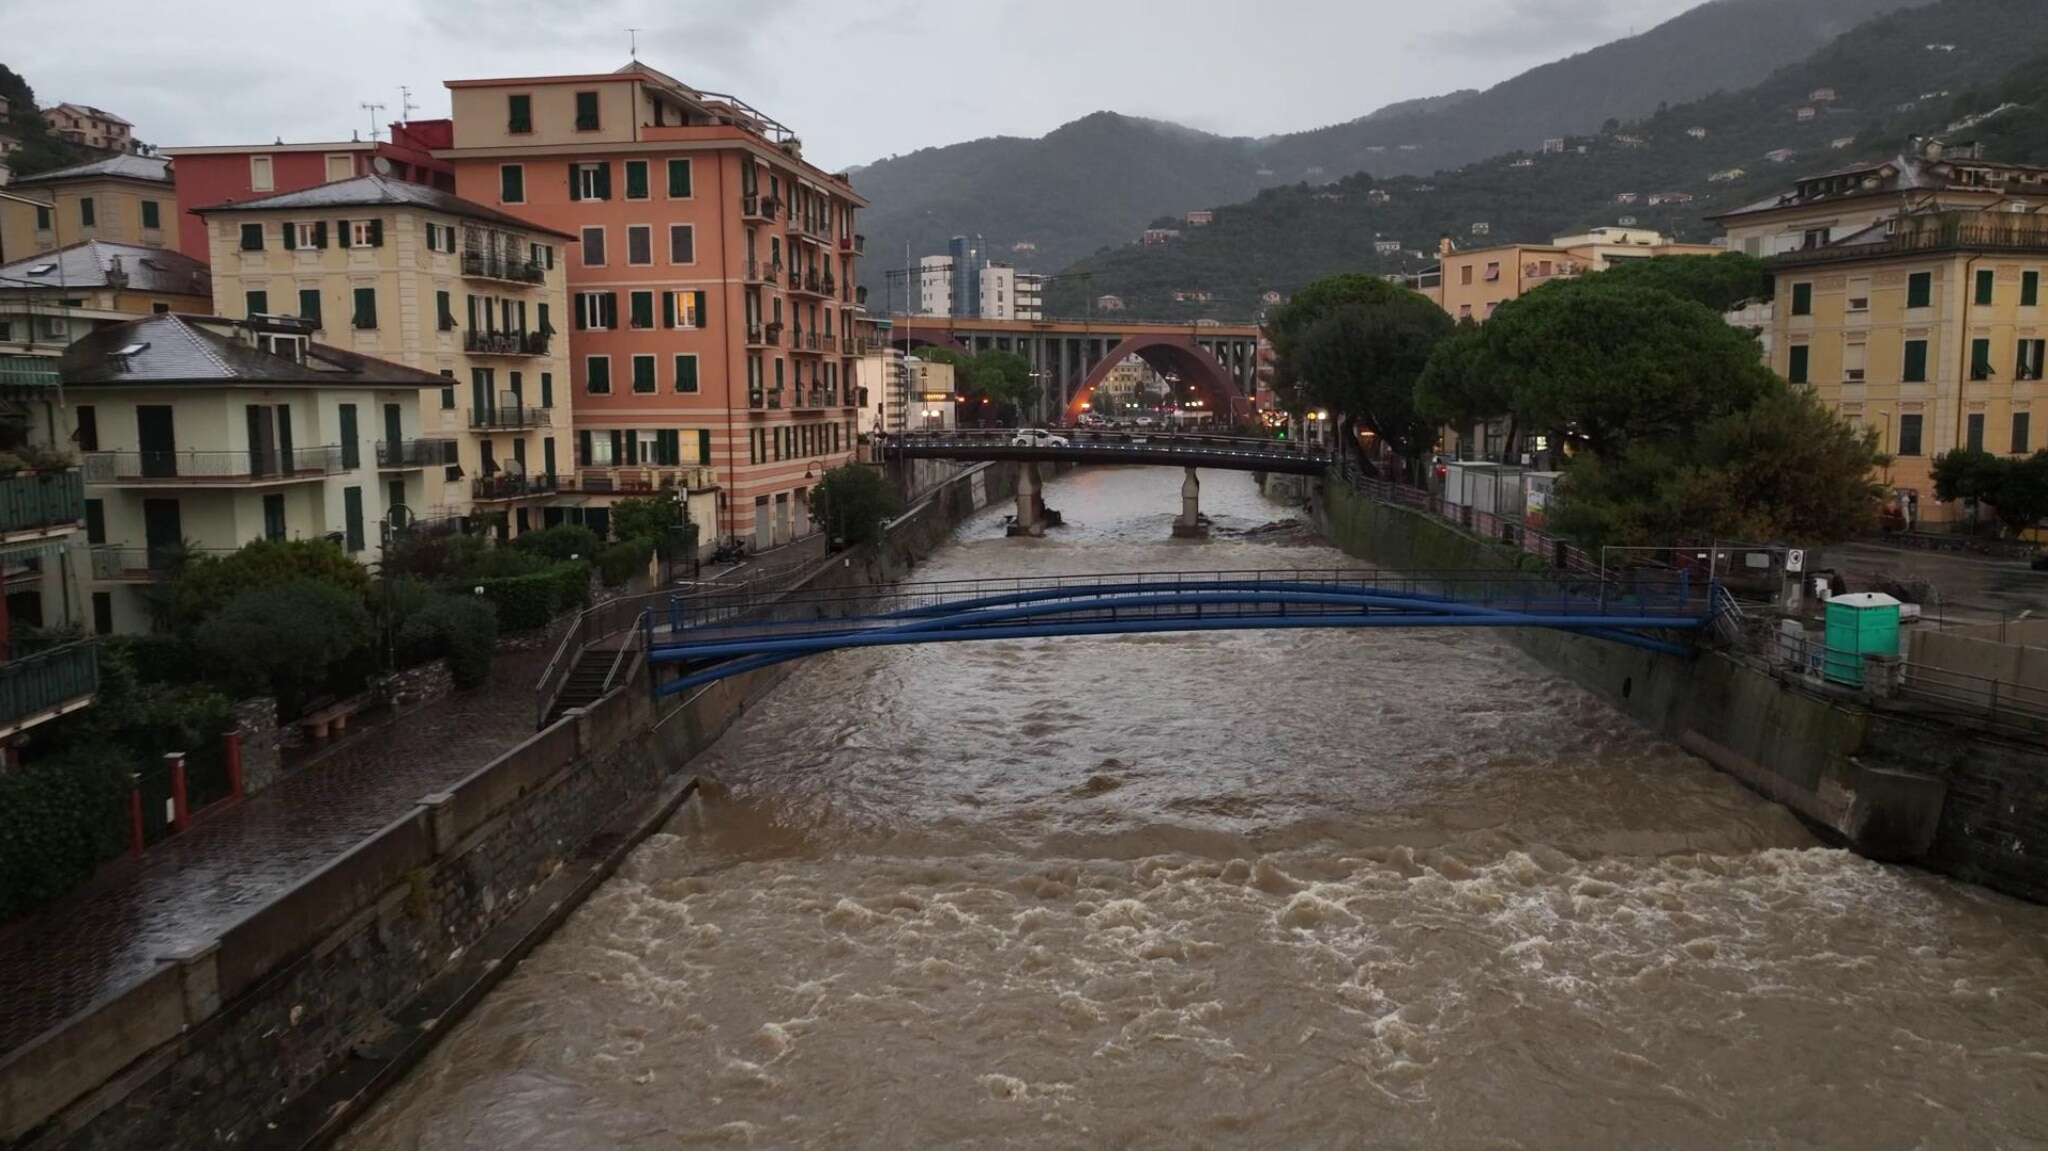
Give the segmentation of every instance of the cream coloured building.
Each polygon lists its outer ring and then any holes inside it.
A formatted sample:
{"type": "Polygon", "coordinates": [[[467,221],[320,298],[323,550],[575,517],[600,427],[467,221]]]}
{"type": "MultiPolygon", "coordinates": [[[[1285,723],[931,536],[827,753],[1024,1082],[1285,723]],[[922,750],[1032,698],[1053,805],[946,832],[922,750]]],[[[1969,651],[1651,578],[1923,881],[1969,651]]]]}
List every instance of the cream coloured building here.
{"type": "Polygon", "coordinates": [[[175,250],[179,249],[175,194],[168,160],[122,153],[90,163],[13,179],[0,199],[0,260],[12,261],[89,240],[102,240],[175,250]]]}
{"type": "Polygon", "coordinates": [[[321,343],[393,361],[440,376],[421,396],[422,423],[402,439],[380,438],[379,453],[420,472],[424,482],[414,514],[420,518],[487,517],[506,536],[543,526],[546,508],[561,504],[559,479],[572,467],[572,391],[569,386],[568,305],[562,234],[424,185],[369,175],[251,201],[197,209],[207,223],[217,314],[230,317],[290,315],[309,322],[321,343]]]}
{"type": "Polygon", "coordinates": [[[1892,458],[1882,479],[1913,504],[1918,521],[1939,522],[1959,518],[1963,509],[1935,501],[1930,476],[1934,459],[1950,450],[1972,448],[2000,455],[2027,455],[2048,446],[2048,432],[2031,420],[2048,396],[2043,380],[2048,321],[2042,314],[2041,279],[2048,266],[2048,215],[2030,207],[2024,210],[1929,210],[1902,216],[1820,247],[1784,253],[1769,261],[1777,279],[1771,367],[1793,383],[1807,385],[1851,422],[1877,431],[1879,450],[1892,458]]]}
{"type": "Polygon", "coordinates": [[[1571,278],[1625,261],[1675,255],[1714,255],[1724,250],[1716,245],[1679,243],[1646,228],[1598,227],[1576,235],[1557,237],[1547,244],[1517,243],[1459,251],[1446,239],[1440,246],[1440,276],[1435,291],[1424,292],[1455,318],[1485,321],[1499,305],[1553,280],[1571,278]]]}
{"type": "Polygon", "coordinates": [[[301,323],[233,321],[165,314],[100,328],[71,345],[57,364],[67,400],[59,415],[59,440],[73,445],[83,462],[90,607],[97,631],[139,631],[150,627],[146,593],[182,548],[225,553],[258,539],[334,538],[353,557],[368,564],[381,557],[383,532],[395,506],[418,504],[425,481],[422,468],[379,458],[378,439],[420,437],[420,396],[435,377],[412,368],[315,343],[301,323]]]}

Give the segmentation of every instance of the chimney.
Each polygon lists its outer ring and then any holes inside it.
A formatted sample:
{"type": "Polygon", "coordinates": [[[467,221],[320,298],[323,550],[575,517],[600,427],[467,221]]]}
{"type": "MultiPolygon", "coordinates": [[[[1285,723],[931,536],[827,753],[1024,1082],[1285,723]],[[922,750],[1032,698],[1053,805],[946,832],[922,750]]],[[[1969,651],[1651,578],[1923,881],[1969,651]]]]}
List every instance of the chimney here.
{"type": "Polygon", "coordinates": [[[126,288],[128,284],[128,276],[125,270],[122,259],[119,255],[113,255],[110,260],[106,273],[106,280],[109,286],[116,289],[126,288]]]}
{"type": "Polygon", "coordinates": [[[1440,235],[1438,252],[1440,256],[1448,256],[1455,251],[1455,242],[1449,234],[1440,235]]]}

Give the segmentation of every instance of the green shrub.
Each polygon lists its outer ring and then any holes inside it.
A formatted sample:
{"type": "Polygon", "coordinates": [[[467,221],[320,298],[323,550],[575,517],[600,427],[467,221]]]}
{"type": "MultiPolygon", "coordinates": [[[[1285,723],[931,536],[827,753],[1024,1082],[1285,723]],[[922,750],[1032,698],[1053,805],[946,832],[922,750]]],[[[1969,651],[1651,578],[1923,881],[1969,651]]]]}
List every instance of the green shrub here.
{"type": "Polygon", "coordinates": [[[118,854],[127,843],[131,761],[121,749],[106,743],[78,746],[33,762],[19,771],[0,776],[0,922],[18,916],[66,893],[91,876],[100,863],[118,854]]]}
{"type": "Polygon", "coordinates": [[[499,626],[493,604],[473,595],[437,595],[405,618],[396,639],[400,663],[406,667],[445,656],[457,687],[476,687],[488,679],[499,626]]]}
{"type": "Polygon", "coordinates": [[[185,632],[197,627],[243,593],[273,588],[300,581],[311,581],[333,586],[354,596],[359,602],[366,601],[371,586],[368,572],[337,545],[325,540],[258,541],[222,557],[195,555],[182,562],[170,589],[170,613],[174,627],[185,632]]]}
{"type": "Polygon", "coordinates": [[[223,681],[247,693],[267,690],[277,697],[281,716],[296,717],[315,692],[336,687],[336,672],[344,666],[355,668],[371,637],[370,618],[359,596],[330,583],[304,578],[294,582],[242,592],[214,615],[196,637],[198,652],[223,676],[223,681]]]}
{"type": "Polygon", "coordinates": [[[602,544],[594,532],[580,525],[561,524],[552,527],[524,533],[513,541],[513,548],[541,556],[554,561],[563,561],[571,559],[590,559],[597,556],[602,544]]]}
{"type": "Polygon", "coordinates": [[[901,511],[901,502],[877,468],[849,464],[827,470],[811,492],[812,515],[826,525],[832,539],[848,546],[858,546],[880,538],[885,522],[901,511]]]}
{"type": "Polygon", "coordinates": [[[102,639],[100,659],[103,666],[118,652],[132,669],[137,679],[151,684],[188,684],[204,680],[204,670],[189,639],[170,634],[157,633],[108,636],[102,639]]]}
{"type": "Polygon", "coordinates": [[[607,588],[614,588],[625,585],[634,575],[645,572],[654,551],[654,541],[642,538],[619,541],[604,547],[597,557],[600,579],[607,588]]]}
{"type": "Polygon", "coordinates": [[[590,563],[578,560],[558,563],[531,573],[480,578],[457,590],[457,594],[482,589],[481,596],[495,607],[499,626],[505,632],[523,632],[543,627],[559,613],[582,608],[587,602],[590,563]]]}

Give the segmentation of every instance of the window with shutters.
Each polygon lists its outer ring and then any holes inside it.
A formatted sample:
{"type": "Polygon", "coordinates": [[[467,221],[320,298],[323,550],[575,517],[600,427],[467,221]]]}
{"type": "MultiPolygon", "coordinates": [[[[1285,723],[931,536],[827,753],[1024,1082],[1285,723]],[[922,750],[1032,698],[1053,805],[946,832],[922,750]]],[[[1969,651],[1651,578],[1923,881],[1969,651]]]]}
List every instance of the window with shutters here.
{"type": "Polygon", "coordinates": [[[350,403],[338,404],[339,436],[343,469],[352,469],[360,467],[360,455],[357,405],[350,403]]]}
{"type": "Polygon", "coordinates": [[[36,211],[36,230],[40,232],[52,231],[53,226],[53,210],[46,206],[37,206],[36,211]]]}
{"type": "Polygon", "coordinates": [[[632,359],[632,391],[641,394],[652,394],[657,390],[656,371],[656,359],[654,355],[635,354],[632,359]]]}
{"type": "Polygon", "coordinates": [[[442,290],[436,292],[437,314],[437,330],[442,331],[452,331],[457,327],[452,311],[452,294],[448,291],[442,290]]]}
{"type": "Polygon", "coordinates": [[[554,404],[552,378],[552,373],[543,371],[540,375],[540,389],[539,408],[552,408],[554,404]]]}
{"type": "Polygon", "coordinates": [[[636,329],[651,329],[654,325],[654,293],[650,290],[634,290],[629,295],[629,326],[636,329]]]}
{"type": "Polygon", "coordinates": [[[1994,302],[1995,288],[1995,281],[1994,270],[1984,269],[1976,271],[1975,284],[1975,304],[1988,306],[1994,302]]]}
{"type": "Polygon", "coordinates": [[[1990,380],[1993,374],[1991,362],[1991,342],[1988,338],[1972,339],[1971,345],[1970,378],[1974,381],[1990,380]]]}
{"type": "Polygon", "coordinates": [[[380,246],[382,242],[382,222],[378,220],[349,221],[351,247],[373,247],[380,246]]]}
{"type": "Polygon", "coordinates": [[[630,225],[627,229],[629,265],[649,265],[653,263],[651,254],[652,230],[650,225],[630,225]]]}
{"type": "Polygon", "coordinates": [[[588,393],[595,395],[610,394],[610,364],[608,356],[594,355],[586,357],[586,388],[588,393]]]}
{"type": "Polygon", "coordinates": [[[250,186],[253,191],[274,191],[273,164],[270,156],[251,156],[250,161],[250,186]]]}
{"type": "Polygon", "coordinates": [[[629,160],[624,162],[625,198],[631,200],[642,200],[650,198],[648,161],[642,160],[629,160]]]}
{"type": "Polygon", "coordinates": [[[570,165],[570,198],[574,200],[595,199],[610,199],[610,166],[608,162],[595,162],[570,165]]]}
{"type": "Polygon", "coordinates": [[[671,224],[670,229],[670,260],[671,264],[686,265],[694,263],[694,227],[688,224],[671,224]]]}
{"type": "Polygon", "coordinates": [[[2017,343],[2015,377],[2019,380],[2037,381],[2043,379],[2044,351],[2048,351],[2048,342],[2041,339],[2023,339],[2017,343]]]}
{"type": "Polygon", "coordinates": [[[1791,314],[1795,316],[1808,316],[1812,314],[1812,293],[1813,285],[1809,283],[1795,283],[1792,287],[1792,303],[1791,314]]]}
{"type": "Polygon", "coordinates": [[[508,204],[519,204],[524,202],[524,172],[523,165],[513,164],[500,165],[501,190],[500,194],[501,202],[508,204]]]}
{"type": "Polygon", "coordinates": [[[295,249],[315,249],[325,247],[325,232],[324,223],[316,222],[295,222],[284,225],[295,249]]]}
{"type": "Polygon", "coordinates": [[[581,230],[581,259],[584,267],[600,267],[605,265],[605,231],[603,227],[595,226],[587,226],[581,230]]]}
{"type": "Polygon", "coordinates": [[[1931,306],[1932,292],[1932,274],[1927,272],[1910,273],[1908,280],[1907,308],[1923,308],[1931,306]]]}
{"type": "Polygon", "coordinates": [[[363,500],[361,486],[344,487],[345,527],[346,550],[352,553],[362,551],[365,545],[363,500]]]}
{"type": "Polygon", "coordinates": [[[2035,270],[2023,272],[2021,280],[2021,288],[2020,307],[2034,307],[2038,305],[2040,278],[2040,272],[2035,270]]]}
{"type": "Polygon", "coordinates": [[[678,326],[688,328],[702,328],[706,326],[706,297],[704,291],[680,291],[675,294],[678,308],[678,326]]]}
{"type": "Polygon", "coordinates": [[[252,317],[268,313],[267,291],[259,290],[245,291],[245,316],[252,317]]]}
{"type": "Polygon", "coordinates": [[[310,322],[317,329],[321,327],[321,293],[318,288],[299,290],[298,297],[299,317],[310,322]]]}
{"type": "Polygon", "coordinates": [[[1867,344],[1862,341],[1845,343],[1843,351],[1843,377],[1846,382],[1860,382],[1865,379],[1867,344]]]}
{"type": "Polygon", "coordinates": [[[579,330],[591,330],[617,328],[616,293],[603,291],[577,293],[575,327],[579,330]]]}
{"type": "Polygon", "coordinates": [[[1921,455],[1922,424],[1923,418],[1920,413],[1901,415],[1900,420],[1898,455],[1906,457],[1916,457],[1921,455]]]}
{"type": "Polygon", "coordinates": [[[575,94],[575,129],[579,131],[594,131],[600,128],[599,111],[599,94],[594,91],[580,91],[575,94]]]}
{"type": "Polygon", "coordinates": [[[161,228],[159,203],[154,200],[143,200],[140,205],[141,227],[145,229],[154,230],[161,228]]]}
{"type": "Polygon", "coordinates": [[[263,247],[263,229],[261,223],[252,223],[240,225],[240,249],[244,251],[260,251],[263,247]]]}
{"type": "Polygon", "coordinates": [[[1969,414],[1966,423],[1966,450],[1973,452],[1983,452],[1985,416],[1982,412],[1969,414]]]}
{"type": "Polygon", "coordinates": [[[375,329],[377,324],[376,291],[372,286],[353,289],[354,310],[352,320],[353,327],[357,329],[375,329]]]}
{"type": "Polygon", "coordinates": [[[699,392],[697,367],[698,357],[694,354],[677,354],[675,358],[675,389],[676,393],[693,394],[699,392]]]}
{"type": "Polygon", "coordinates": [[[533,129],[531,94],[508,94],[508,133],[517,134],[531,133],[533,129]]]}
{"type": "Polygon", "coordinates": [[[1927,362],[1927,340],[1907,340],[1904,345],[1904,361],[1902,379],[1907,382],[1925,382],[1927,362]]]}
{"type": "Polygon", "coordinates": [[[670,199],[687,199],[693,196],[692,161],[688,158],[670,158],[667,162],[667,194],[670,199]]]}
{"type": "MultiPolygon", "coordinates": [[[[453,410],[456,406],[456,393],[453,383],[442,385],[441,392],[441,401],[440,405],[443,410],[453,410]]],[[[452,381],[454,374],[453,369],[442,369],[439,374],[445,379],[452,381]]]]}
{"type": "Polygon", "coordinates": [[[2010,453],[2017,455],[2025,454],[2029,451],[2030,435],[2030,412],[2015,412],[2011,418],[2010,453]]]}

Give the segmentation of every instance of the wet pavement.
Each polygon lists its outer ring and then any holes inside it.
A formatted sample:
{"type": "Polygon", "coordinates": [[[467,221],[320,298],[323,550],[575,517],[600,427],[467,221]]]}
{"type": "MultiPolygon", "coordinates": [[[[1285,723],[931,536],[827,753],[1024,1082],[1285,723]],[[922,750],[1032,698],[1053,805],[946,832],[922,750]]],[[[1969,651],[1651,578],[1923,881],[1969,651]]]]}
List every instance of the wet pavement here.
{"type": "Polygon", "coordinates": [[[410,809],[422,795],[442,789],[533,734],[534,685],[552,650],[500,654],[488,686],[407,710],[359,732],[249,801],[201,817],[188,832],[151,848],[140,860],[112,865],[86,887],[0,935],[0,1053],[14,1050],[81,1009],[150,973],[161,957],[204,942],[268,899],[303,879],[410,809]]]}
{"type": "Polygon", "coordinates": [[[1906,583],[1924,580],[1934,593],[1922,603],[1923,618],[1931,623],[1972,624],[2012,619],[2024,613],[2048,616],[2048,572],[2034,572],[2026,561],[1891,547],[1875,543],[1858,542],[1828,546],[1822,550],[1821,565],[1841,571],[1853,591],[1870,591],[1886,579],[1906,583]]]}

